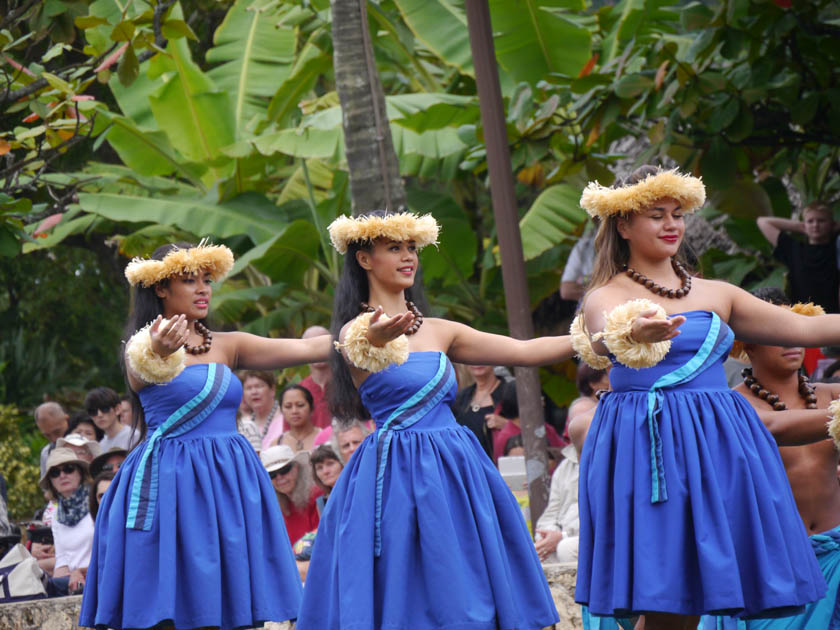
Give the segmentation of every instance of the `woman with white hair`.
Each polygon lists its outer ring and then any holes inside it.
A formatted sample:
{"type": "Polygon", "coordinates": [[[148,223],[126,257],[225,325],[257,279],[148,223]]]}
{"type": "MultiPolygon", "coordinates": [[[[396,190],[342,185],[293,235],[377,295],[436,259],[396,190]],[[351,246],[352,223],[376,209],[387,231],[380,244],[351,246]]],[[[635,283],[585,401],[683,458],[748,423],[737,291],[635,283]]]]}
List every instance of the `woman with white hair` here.
{"type": "Polygon", "coordinates": [[[295,453],[293,449],[286,445],[277,445],[262,451],[260,457],[270,477],[282,511],[290,543],[293,545],[306,534],[317,529],[319,521],[319,514],[316,503],[322,492],[314,482],[310,469],[308,452],[302,451],[295,453]]]}

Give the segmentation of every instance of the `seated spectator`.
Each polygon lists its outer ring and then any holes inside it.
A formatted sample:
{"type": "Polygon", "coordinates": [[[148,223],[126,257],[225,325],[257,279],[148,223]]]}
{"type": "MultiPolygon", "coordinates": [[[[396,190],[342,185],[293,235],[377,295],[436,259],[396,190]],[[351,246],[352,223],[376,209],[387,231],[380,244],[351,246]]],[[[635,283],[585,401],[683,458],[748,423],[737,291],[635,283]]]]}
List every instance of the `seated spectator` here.
{"type": "Polygon", "coordinates": [[[115,473],[111,471],[105,471],[99,473],[94,479],[89,491],[89,511],[92,519],[95,521],[102,498],[114,479],[115,473]]]}
{"type": "Polygon", "coordinates": [[[316,502],[322,491],[313,482],[309,464],[309,456],[306,451],[294,452],[288,445],[277,445],[264,450],[260,456],[264,466],[268,472],[275,490],[283,515],[290,543],[293,545],[307,533],[317,529],[319,518],[316,502]]]}
{"type": "MultiPolygon", "coordinates": [[[[304,387],[311,393],[313,400],[312,423],[320,429],[325,429],[331,425],[332,416],[330,412],[326,393],[326,389],[332,380],[332,372],[328,362],[309,363],[310,375],[301,381],[300,385],[304,387]]],[[[328,330],[321,326],[311,326],[302,333],[302,339],[330,334],[328,330]]]]}
{"type": "MultiPolygon", "coordinates": [[[[515,383],[509,382],[502,385],[503,389],[499,415],[506,420],[506,424],[500,429],[494,437],[494,456],[495,460],[504,455],[505,445],[510,438],[521,433],[520,418],[515,383]]],[[[553,426],[545,421],[546,438],[549,446],[558,447],[564,446],[564,442],[557,433],[553,426]]]]}
{"type": "Polygon", "coordinates": [[[90,464],[89,469],[91,478],[96,478],[103,472],[110,472],[114,474],[118,471],[129,452],[119,447],[112,447],[112,448],[93,459],[90,464]]]}
{"type": "Polygon", "coordinates": [[[251,411],[251,415],[244,418],[255,424],[260,436],[260,451],[268,448],[277,440],[284,430],[284,423],[279,403],[276,399],[276,381],[274,373],[270,371],[254,370],[243,371],[241,378],[243,385],[243,402],[251,411]]]}
{"type": "Polygon", "coordinates": [[[68,416],[60,404],[50,401],[41,404],[35,409],[34,416],[35,422],[38,429],[47,440],[48,444],[44,446],[40,454],[40,475],[43,476],[46,471],[46,464],[49,453],[55,448],[55,441],[67,433],[68,425],[68,416]]]}
{"type": "Polygon", "coordinates": [[[120,402],[118,410],[118,416],[119,420],[123,425],[132,426],[133,416],[133,412],[131,398],[129,395],[122,395],[120,398],[120,402]]]}
{"type": "Polygon", "coordinates": [[[87,439],[92,441],[99,442],[105,436],[104,431],[97,426],[92,419],[86,412],[81,411],[72,414],[69,419],[68,426],[65,436],[74,433],[81,435],[87,439]]]}
{"type": "Polygon", "coordinates": [[[536,524],[536,550],[542,562],[576,562],[578,555],[578,537],[579,531],[578,498],[579,459],[574,446],[570,444],[562,449],[563,459],[552,474],[549,500],[548,504],[536,524]]]}
{"type": "Polygon", "coordinates": [[[347,423],[336,423],[333,433],[333,447],[339,454],[345,465],[349,462],[350,458],[367,436],[373,432],[364,423],[358,420],[354,420],[347,423]]]}
{"type": "Polygon", "coordinates": [[[40,568],[50,577],[52,577],[55,569],[55,550],[53,542],[52,530],[50,526],[38,521],[33,521],[26,524],[26,538],[25,546],[30,553],[36,560],[40,568]]]}
{"type": "Polygon", "coordinates": [[[276,444],[289,446],[294,452],[311,451],[314,447],[314,440],[321,430],[314,425],[312,420],[313,404],[313,398],[309,390],[298,384],[293,384],[285,388],[281,394],[280,401],[283,416],[287,429],[278,439],[276,444]]]}
{"type": "Polygon", "coordinates": [[[77,433],[70,433],[56,441],[56,448],[68,448],[74,452],[78,457],[87,463],[90,464],[94,458],[100,455],[102,451],[98,442],[90,440],[88,438],[77,433]]]}
{"type": "Polygon", "coordinates": [[[323,444],[317,447],[312,453],[310,457],[310,461],[315,482],[324,494],[316,500],[319,515],[321,514],[331,491],[337,481],[344,466],[335,450],[331,446],[323,444]]]}
{"type": "Polygon", "coordinates": [[[495,372],[493,366],[477,366],[471,365],[466,368],[475,380],[473,384],[463,388],[459,391],[452,406],[453,414],[458,423],[468,428],[475,434],[488,456],[492,457],[493,431],[501,428],[506,423],[498,414],[502,391],[500,387],[503,381],[495,372]]]}
{"type": "Polygon", "coordinates": [[[84,584],[86,572],[89,564],[94,530],[93,520],[89,512],[89,490],[88,465],[70,449],[57,447],[50,453],[47,463],[47,471],[38,484],[55,499],[58,505],[56,514],[51,524],[56,553],[54,579],[68,577],[68,593],[78,592],[84,584]]]}
{"type": "Polygon", "coordinates": [[[570,423],[575,415],[582,413],[594,408],[597,404],[596,393],[601,390],[610,390],[609,374],[609,370],[598,370],[582,362],[578,365],[576,383],[580,397],[573,400],[569,407],[568,417],[570,423]]]}
{"type": "Polygon", "coordinates": [[[589,283],[594,264],[595,252],[595,239],[599,225],[599,219],[593,218],[582,235],[575,244],[571,251],[563,271],[561,279],[560,294],[562,299],[577,302],[582,298],[589,283]]]}
{"type": "Polygon", "coordinates": [[[521,433],[509,438],[505,444],[504,449],[504,456],[508,457],[511,456],[525,456],[525,451],[521,433]]]}
{"type": "Polygon", "coordinates": [[[803,208],[802,221],[773,217],[762,216],[757,219],[757,224],[761,232],[774,248],[773,256],[788,268],[789,297],[791,302],[813,302],[820,305],[829,313],[839,313],[838,293],[840,278],[836,226],[831,208],[823,202],[814,202],[803,208]],[[804,234],[805,241],[798,240],[789,234],[804,234]]]}
{"type": "Polygon", "coordinates": [[[85,409],[94,422],[106,434],[99,442],[103,451],[108,451],[111,447],[116,446],[129,450],[139,441],[139,433],[134,431],[131,427],[120,422],[118,415],[120,408],[120,398],[114,390],[106,387],[97,387],[87,393],[84,403],[85,409]]]}

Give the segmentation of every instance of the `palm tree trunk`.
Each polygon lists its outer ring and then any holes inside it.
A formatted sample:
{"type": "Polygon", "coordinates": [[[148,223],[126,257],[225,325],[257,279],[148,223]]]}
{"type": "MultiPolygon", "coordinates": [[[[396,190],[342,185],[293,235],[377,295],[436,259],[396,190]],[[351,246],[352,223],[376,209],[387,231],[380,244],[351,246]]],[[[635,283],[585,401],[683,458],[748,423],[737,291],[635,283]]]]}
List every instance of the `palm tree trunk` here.
{"type": "Polygon", "coordinates": [[[375,64],[369,31],[365,0],[331,0],[334,65],[337,89],[341,105],[347,161],[350,175],[350,187],[354,215],[377,209],[396,211],[403,209],[406,203],[405,192],[399,173],[399,163],[394,149],[385,107],[383,90],[375,64]]]}

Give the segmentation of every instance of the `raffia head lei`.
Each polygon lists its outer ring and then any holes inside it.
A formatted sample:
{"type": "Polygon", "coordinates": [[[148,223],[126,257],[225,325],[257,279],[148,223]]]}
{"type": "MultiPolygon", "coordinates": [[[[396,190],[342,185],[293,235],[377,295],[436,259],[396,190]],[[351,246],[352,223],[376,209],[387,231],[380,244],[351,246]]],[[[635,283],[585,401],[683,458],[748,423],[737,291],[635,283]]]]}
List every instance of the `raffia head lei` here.
{"type": "Polygon", "coordinates": [[[361,215],[357,217],[340,216],[331,223],[328,229],[332,245],[341,254],[346,253],[349,244],[354,242],[373,241],[378,238],[386,238],[398,241],[414,240],[418,250],[430,244],[437,244],[439,225],[432,215],[428,214],[421,216],[408,212],[380,215],[361,215]]]}
{"type": "Polygon", "coordinates": [[[668,197],[678,200],[683,212],[691,212],[705,204],[705,187],[701,179],[688,175],[681,174],[676,168],[649,175],[644,179],[636,183],[615,188],[605,187],[594,181],[589,183],[584,190],[580,202],[581,207],[591,216],[602,220],[614,215],[624,216],[641,211],[649,207],[658,200],[668,197]]]}
{"type": "MultiPolygon", "coordinates": [[[[790,310],[795,313],[806,316],[817,316],[826,314],[825,310],[819,305],[810,302],[808,303],[797,303],[793,305],[781,305],[781,307],[790,310]]],[[[730,352],[731,357],[744,363],[750,363],[749,358],[745,350],[743,342],[736,339],[730,352]]]]}
{"type": "Polygon", "coordinates": [[[201,272],[208,272],[214,282],[223,279],[234,265],[234,258],[230,249],[223,245],[209,245],[207,239],[203,239],[197,246],[185,249],[176,248],[169,252],[162,260],[135,258],[128,264],[125,270],[125,275],[131,286],[140,285],[144,287],[150,287],[166,279],[177,275],[194,274],[201,272]]]}

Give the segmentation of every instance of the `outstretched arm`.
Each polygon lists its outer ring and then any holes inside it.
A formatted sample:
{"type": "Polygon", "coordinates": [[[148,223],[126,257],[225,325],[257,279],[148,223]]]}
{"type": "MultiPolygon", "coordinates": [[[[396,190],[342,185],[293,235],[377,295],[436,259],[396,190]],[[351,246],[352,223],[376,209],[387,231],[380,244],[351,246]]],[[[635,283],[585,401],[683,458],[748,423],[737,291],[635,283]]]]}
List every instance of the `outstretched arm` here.
{"type": "Polygon", "coordinates": [[[807,410],[795,409],[796,410],[774,411],[757,410],[759,417],[770,432],[779,446],[797,446],[820,441],[829,438],[827,427],[828,418],[826,409],[807,410]]]}
{"type": "Polygon", "coordinates": [[[237,369],[255,369],[259,370],[278,369],[301,364],[327,361],[332,350],[332,337],[328,335],[323,335],[306,339],[267,338],[241,332],[233,332],[224,335],[229,338],[234,351],[233,366],[237,369]]]}
{"type": "Polygon", "coordinates": [[[572,357],[573,353],[569,336],[543,337],[527,340],[520,340],[502,335],[481,332],[463,324],[444,320],[436,320],[447,345],[447,353],[453,361],[476,365],[500,365],[533,366],[547,365],[564,361],[572,357]]]}
{"type": "Polygon", "coordinates": [[[731,302],[729,324],[735,333],[737,339],[749,343],[795,347],[817,347],[840,344],[840,315],[834,314],[814,316],[801,315],[784,308],[776,306],[757,298],[741,288],[725,283],[719,283],[722,290],[728,292],[731,302]]]}
{"type": "Polygon", "coordinates": [[[757,226],[761,232],[774,248],[777,245],[779,236],[782,231],[786,231],[804,233],[804,224],[798,221],[776,217],[761,216],[757,220],[757,226]]]}

